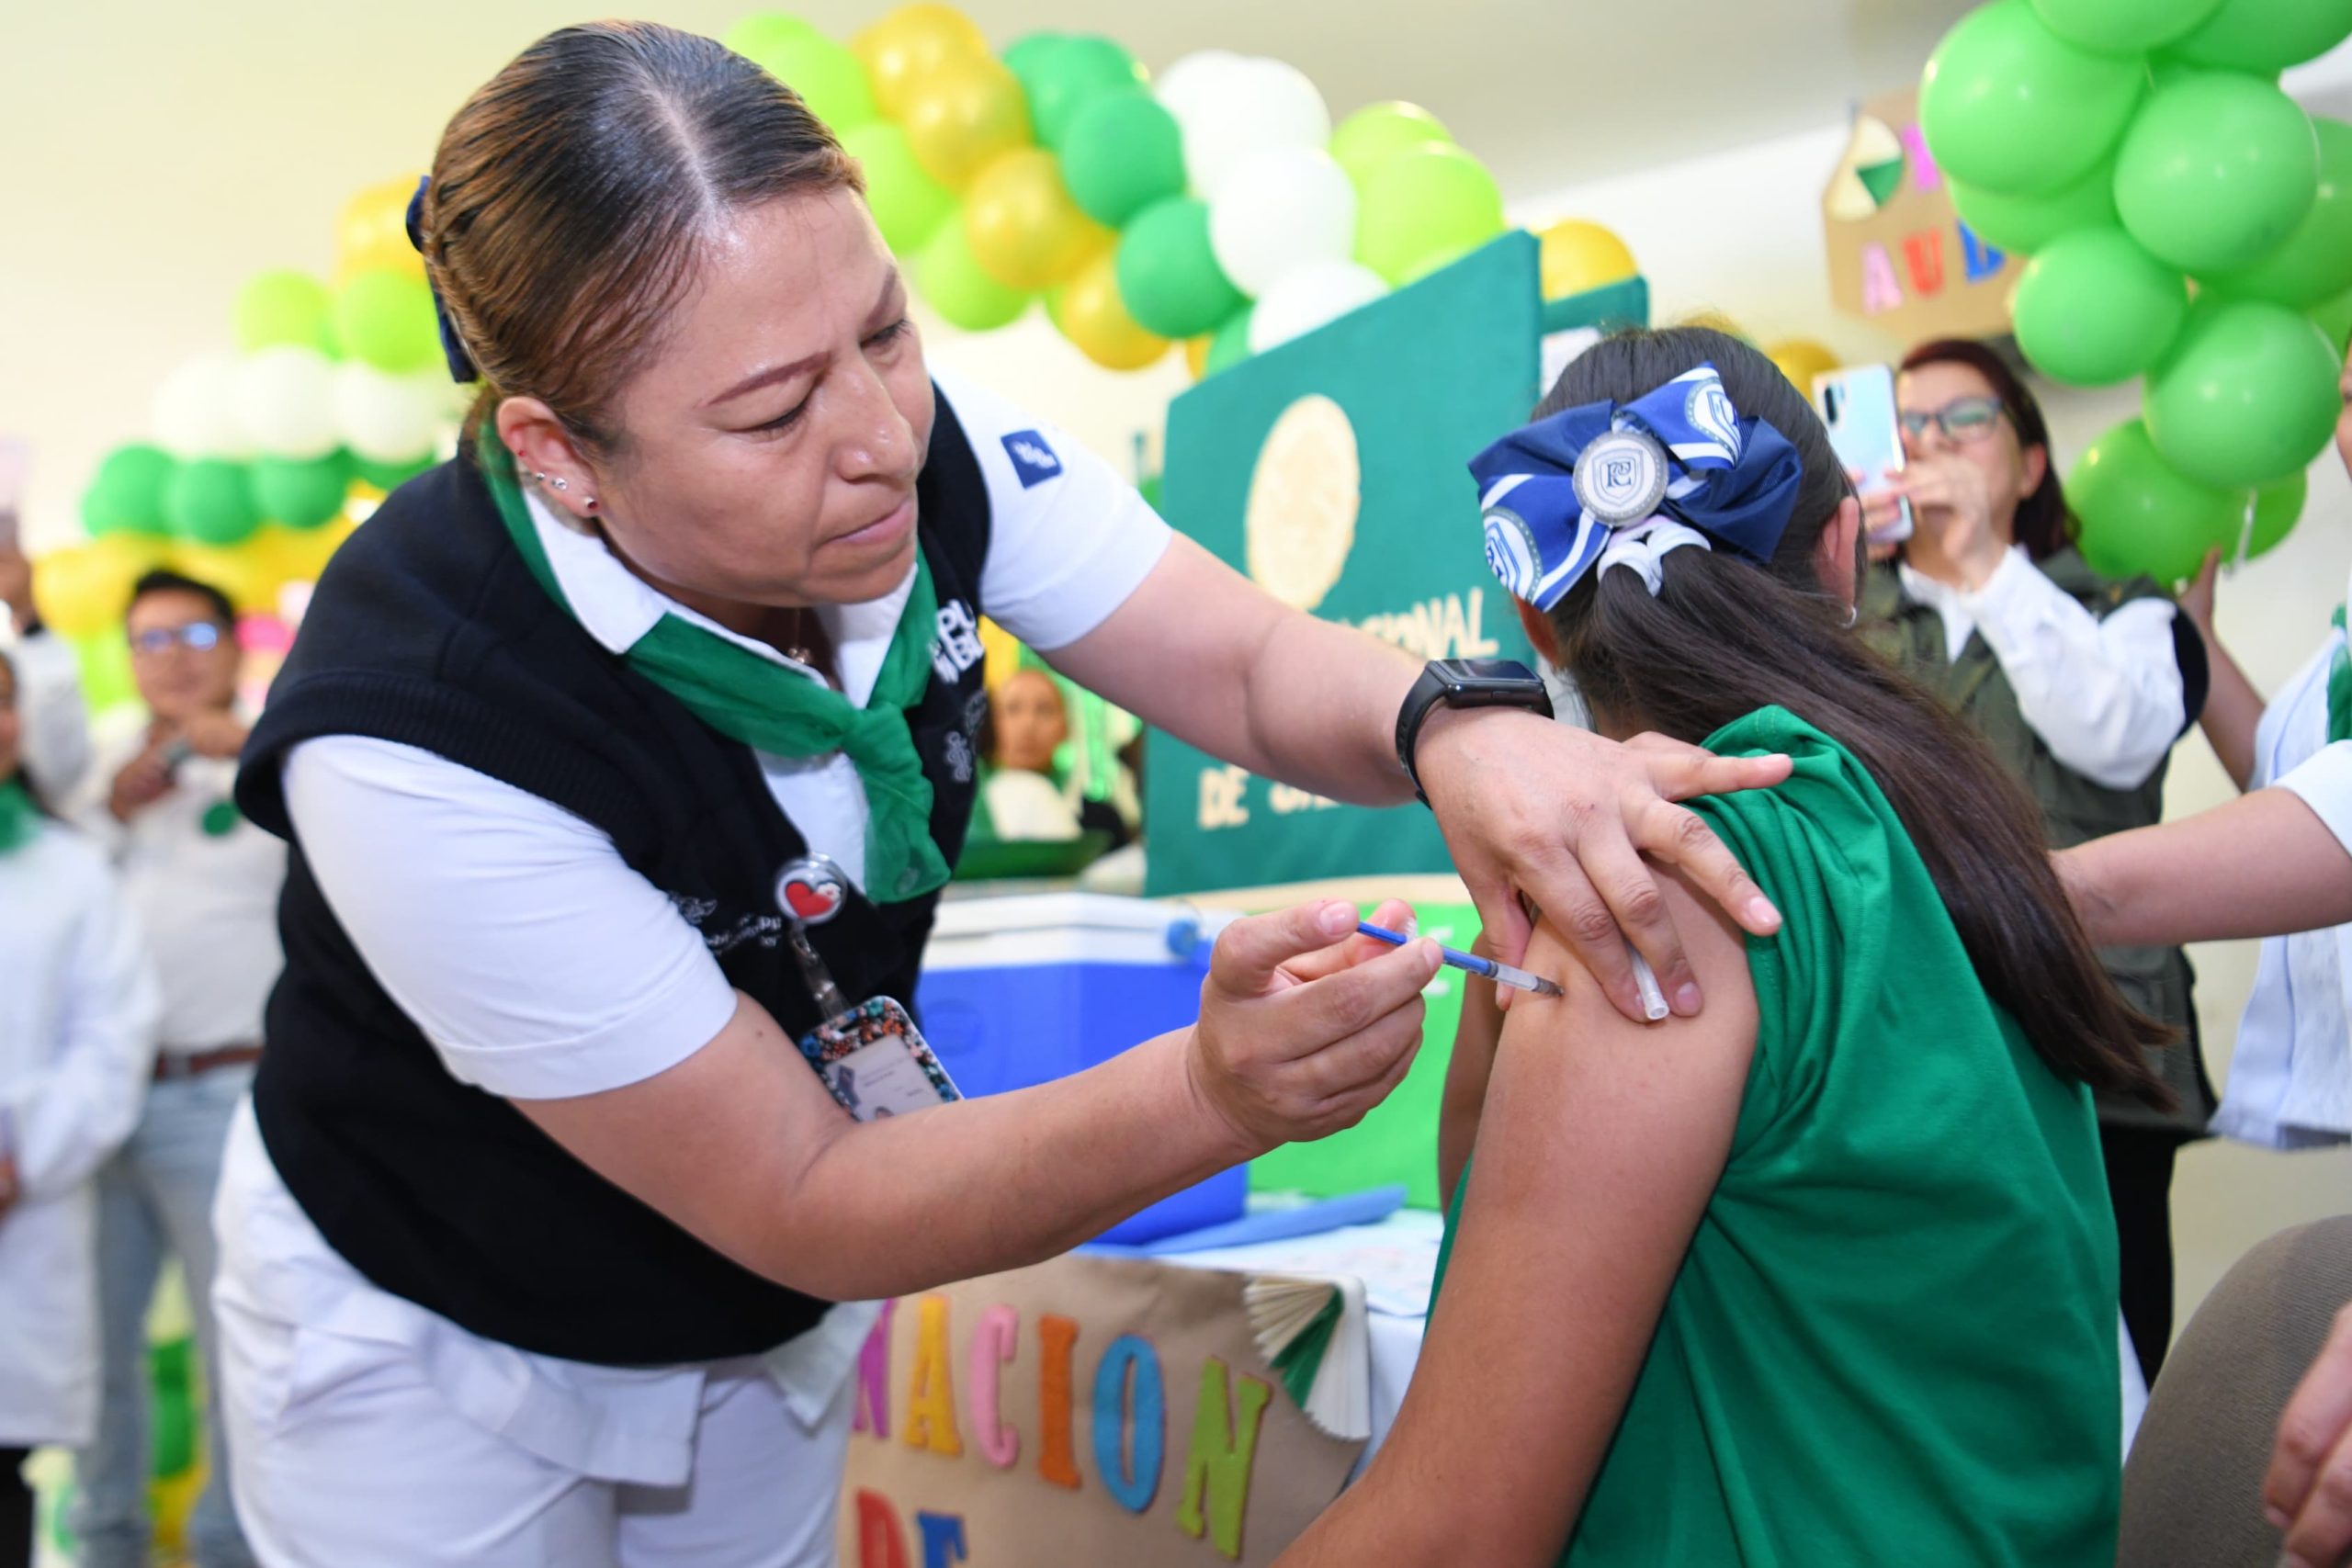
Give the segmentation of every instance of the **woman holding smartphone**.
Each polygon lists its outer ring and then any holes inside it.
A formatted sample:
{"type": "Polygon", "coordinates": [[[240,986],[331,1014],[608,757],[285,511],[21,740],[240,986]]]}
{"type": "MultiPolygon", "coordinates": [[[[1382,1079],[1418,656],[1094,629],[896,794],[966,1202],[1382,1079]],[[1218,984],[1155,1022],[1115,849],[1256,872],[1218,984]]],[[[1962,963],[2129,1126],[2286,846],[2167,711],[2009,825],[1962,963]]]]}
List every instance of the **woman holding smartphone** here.
{"type": "MultiPolygon", "coordinates": [[[[2092,570],[2074,547],[2075,526],[2052,465],[2043,413],[2018,375],[1986,345],[1948,339],[1920,345],[1905,357],[1895,389],[1907,465],[1864,500],[1864,525],[1875,535],[1896,524],[1899,502],[1909,502],[1915,532],[1869,574],[1860,610],[1871,641],[1980,732],[2039,803],[2052,847],[2062,849],[2160,821],[2168,753],[2202,708],[2209,679],[2202,643],[2156,582],[2109,581],[2092,570]]],[[[2173,1289],[2168,1191],[2177,1146],[2202,1134],[2214,1104],[2198,1047],[2190,965],[2177,946],[2104,948],[2101,956],[2122,994],[2141,1010],[2181,1032],[2180,1043],[2154,1049],[2153,1064],[2179,1103],[2168,1112],[2109,1093],[2098,1097],[2101,1139],[2121,1249],[2121,1305],[2143,1372],[2153,1381],[2171,1335],[2173,1289]]]]}

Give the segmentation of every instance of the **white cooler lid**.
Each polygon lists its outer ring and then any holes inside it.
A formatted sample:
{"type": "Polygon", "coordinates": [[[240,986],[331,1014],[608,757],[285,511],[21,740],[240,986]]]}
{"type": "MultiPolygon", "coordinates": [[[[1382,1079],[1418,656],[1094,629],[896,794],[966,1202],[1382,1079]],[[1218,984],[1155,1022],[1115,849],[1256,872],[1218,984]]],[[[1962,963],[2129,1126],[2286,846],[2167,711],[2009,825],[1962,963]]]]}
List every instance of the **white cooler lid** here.
{"type": "Polygon", "coordinates": [[[1239,915],[1236,911],[1204,909],[1184,902],[1079,892],[1055,892],[943,901],[924,955],[926,969],[962,969],[1084,962],[1164,964],[1196,963],[1197,950],[1239,915]]]}

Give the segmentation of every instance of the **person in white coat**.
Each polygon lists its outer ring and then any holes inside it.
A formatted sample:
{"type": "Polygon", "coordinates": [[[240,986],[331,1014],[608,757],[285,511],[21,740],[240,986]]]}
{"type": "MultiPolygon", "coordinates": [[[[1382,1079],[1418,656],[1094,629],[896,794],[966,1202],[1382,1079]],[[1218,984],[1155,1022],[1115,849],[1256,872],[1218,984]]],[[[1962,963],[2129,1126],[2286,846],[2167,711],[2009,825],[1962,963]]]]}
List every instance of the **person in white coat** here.
{"type": "Polygon", "coordinates": [[[19,718],[13,665],[0,657],[0,1568],[30,1562],[33,1506],[20,1468],[35,1445],[86,1443],[95,1433],[100,1384],[94,1174],[135,1125],[152,1068],[160,999],[135,922],[122,903],[102,852],[45,815],[21,776],[19,718]]]}

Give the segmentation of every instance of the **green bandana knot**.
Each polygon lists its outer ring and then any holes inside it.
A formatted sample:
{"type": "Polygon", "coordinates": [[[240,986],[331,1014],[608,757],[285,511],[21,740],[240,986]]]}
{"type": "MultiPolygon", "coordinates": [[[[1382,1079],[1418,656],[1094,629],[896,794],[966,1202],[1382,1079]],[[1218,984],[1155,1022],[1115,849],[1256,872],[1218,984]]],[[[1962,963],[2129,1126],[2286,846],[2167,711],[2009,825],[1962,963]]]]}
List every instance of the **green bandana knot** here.
{"type": "MultiPolygon", "coordinates": [[[[763,752],[799,760],[842,752],[858,772],[868,799],[865,881],[868,896],[882,903],[906,900],[944,886],[951,869],[929,831],[933,793],[915,747],[906,712],[922,702],[932,676],[930,650],[936,623],[936,597],[927,561],[918,550],[915,581],[866,705],[859,707],[836,690],[667,612],[623,655],[629,666],[678,699],[707,727],[763,752]]],[[[506,529],[534,576],[559,604],[572,613],[553,572],[517,481],[511,455],[487,434],[479,446],[481,464],[506,529]]]]}

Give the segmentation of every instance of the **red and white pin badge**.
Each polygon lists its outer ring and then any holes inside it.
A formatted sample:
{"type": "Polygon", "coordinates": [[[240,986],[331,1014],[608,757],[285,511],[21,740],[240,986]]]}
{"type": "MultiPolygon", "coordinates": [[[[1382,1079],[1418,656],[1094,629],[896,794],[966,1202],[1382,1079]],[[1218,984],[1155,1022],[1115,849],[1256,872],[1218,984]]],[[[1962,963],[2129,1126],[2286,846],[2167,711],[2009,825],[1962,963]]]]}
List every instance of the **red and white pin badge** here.
{"type": "Polygon", "coordinates": [[[778,907],[785,915],[806,926],[823,924],[837,914],[846,900],[848,884],[846,875],[836,863],[824,855],[811,855],[787,863],[778,874],[776,887],[778,907]]]}

